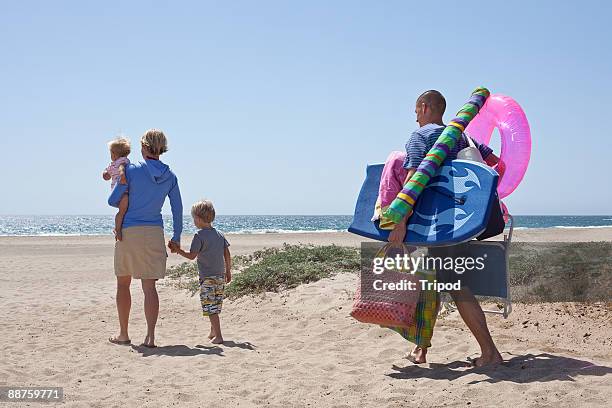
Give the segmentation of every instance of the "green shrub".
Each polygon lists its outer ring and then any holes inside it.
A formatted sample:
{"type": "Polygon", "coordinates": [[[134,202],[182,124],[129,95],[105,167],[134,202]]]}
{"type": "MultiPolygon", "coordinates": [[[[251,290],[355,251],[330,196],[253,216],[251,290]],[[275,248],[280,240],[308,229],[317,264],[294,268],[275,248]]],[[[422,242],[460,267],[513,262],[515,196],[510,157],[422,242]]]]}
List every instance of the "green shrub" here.
{"type": "Polygon", "coordinates": [[[166,278],[168,278],[167,283],[180,289],[187,289],[193,296],[199,289],[198,274],[198,270],[196,262],[185,262],[167,269],[166,278]]]}
{"type": "MultiPolygon", "coordinates": [[[[341,272],[358,272],[360,268],[360,258],[358,249],[331,245],[326,246],[294,245],[285,244],[282,248],[269,248],[255,252],[251,255],[233,257],[233,266],[239,270],[234,272],[232,281],[226,288],[226,296],[235,298],[241,296],[269,291],[274,292],[285,289],[296,287],[301,284],[317,281],[341,272]]],[[[198,291],[197,270],[195,263],[184,263],[168,269],[167,277],[173,280],[175,286],[188,290],[193,294],[198,291]]]]}

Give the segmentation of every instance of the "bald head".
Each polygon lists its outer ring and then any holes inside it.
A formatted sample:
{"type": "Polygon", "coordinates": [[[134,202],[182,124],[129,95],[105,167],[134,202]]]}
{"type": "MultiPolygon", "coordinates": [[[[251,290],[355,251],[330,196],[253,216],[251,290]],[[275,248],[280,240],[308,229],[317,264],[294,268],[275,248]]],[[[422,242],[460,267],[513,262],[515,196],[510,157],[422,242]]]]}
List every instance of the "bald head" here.
{"type": "Polygon", "coordinates": [[[424,126],[432,123],[440,125],[443,125],[443,116],[446,106],[446,101],[440,92],[435,90],[428,90],[422,94],[417,98],[415,111],[416,119],[420,126],[424,126]]]}
{"type": "Polygon", "coordinates": [[[433,114],[439,115],[440,117],[444,114],[446,106],[446,102],[444,97],[439,91],[435,90],[428,90],[420,95],[417,99],[417,105],[426,104],[433,114]]]}

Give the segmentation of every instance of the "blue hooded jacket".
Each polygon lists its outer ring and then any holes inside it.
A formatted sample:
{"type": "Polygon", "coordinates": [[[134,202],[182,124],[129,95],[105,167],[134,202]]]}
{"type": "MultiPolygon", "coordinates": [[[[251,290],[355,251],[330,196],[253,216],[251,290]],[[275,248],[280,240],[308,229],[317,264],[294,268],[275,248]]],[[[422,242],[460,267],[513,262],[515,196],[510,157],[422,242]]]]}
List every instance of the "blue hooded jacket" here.
{"type": "Polygon", "coordinates": [[[169,197],[173,219],[173,241],[180,242],[183,225],[183,207],[177,178],[167,165],[160,161],[147,159],[143,162],[131,163],[126,167],[125,172],[128,185],[117,183],[108,200],[110,206],[117,207],[123,194],[129,191],[129,205],[123,221],[123,228],[128,228],[134,226],[163,226],[161,210],[167,196],[169,197]]]}

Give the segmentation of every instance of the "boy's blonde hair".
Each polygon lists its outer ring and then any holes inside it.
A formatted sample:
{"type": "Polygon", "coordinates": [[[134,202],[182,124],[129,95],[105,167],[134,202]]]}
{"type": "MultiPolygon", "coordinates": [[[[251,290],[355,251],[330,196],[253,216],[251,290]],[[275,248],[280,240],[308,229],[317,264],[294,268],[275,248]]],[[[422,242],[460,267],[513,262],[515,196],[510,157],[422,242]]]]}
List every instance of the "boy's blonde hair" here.
{"type": "Polygon", "coordinates": [[[108,146],[111,152],[115,154],[119,157],[126,157],[130,154],[131,150],[131,145],[129,140],[122,137],[120,137],[108,142],[108,146]]]}
{"type": "Polygon", "coordinates": [[[160,130],[156,129],[150,129],[145,132],[141,138],[141,142],[142,146],[146,148],[147,151],[153,155],[160,155],[168,151],[166,135],[160,130]]]}
{"type": "Polygon", "coordinates": [[[202,200],[193,204],[191,211],[192,217],[196,217],[200,218],[203,222],[210,223],[214,222],[215,216],[215,210],[213,204],[210,200],[202,200]]]}

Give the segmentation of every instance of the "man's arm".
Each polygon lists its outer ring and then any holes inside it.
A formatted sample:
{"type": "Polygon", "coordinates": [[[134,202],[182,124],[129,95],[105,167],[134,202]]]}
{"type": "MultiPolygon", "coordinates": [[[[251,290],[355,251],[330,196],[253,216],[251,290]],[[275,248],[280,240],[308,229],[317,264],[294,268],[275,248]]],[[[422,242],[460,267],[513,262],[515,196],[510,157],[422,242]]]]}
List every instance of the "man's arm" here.
{"type": "MultiPolygon", "coordinates": [[[[403,217],[401,221],[395,225],[394,229],[391,232],[389,236],[388,241],[392,243],[401,243],[404,241],[406,234],[406,228],[407,222],[412,213],[412,211],[404,217],[403,217]]],[[[410,179],[414,174],[417,170],[414,168],[410,168],[405,179],[403,184],[405,185],[410,179]]]]}
{"type": "Polygon", "coordinates": [[[407,185],[406,184],[414,174],[415,174],[416,170],[415,168],[411,168],[407,170],[409,171],[408,172],[403,184],[403,185],[407,185]]]}
{"type": "Polygon", "coordinates": [[[491,153],[484,159],[487,165],[491,167],[495,170],[496,170],[500,177],[500,181],[502,178],[506,168],[504,161],[499,158],[499,157],[492,153],[491,153]]]}
{"type": "MultiPolygon", "coordinates": [[[[427,137],[418,131],[413,132],[405,147],[406,147],[406,158],[404,166],[408,171],[405,179],[403,185],[407,183],[414,174],[429,150],[428,145],[427,137]]],[[[388,241],[395,243],[401,243],[405,240],[407,222],[412,213],[410,211],[400,222],[396,224],[389,236],[388,241]]]]}
{"type": "Polygon", "coordinates": [[[500,162],[500,160],[495,154],[491,153],[486,157],[484,159],[485,161],[488,166],[493,167],[500,162]]]}
{"type": "Polygon", "coordinates": [[[497,171],[501,179],[505,171],[505,164],[499,157],[494,154],[492,149],[487,145],[483,143],[480,143],[466,134],[472,140],[480,152],[486,164],[490,167],[497,171]]]}

